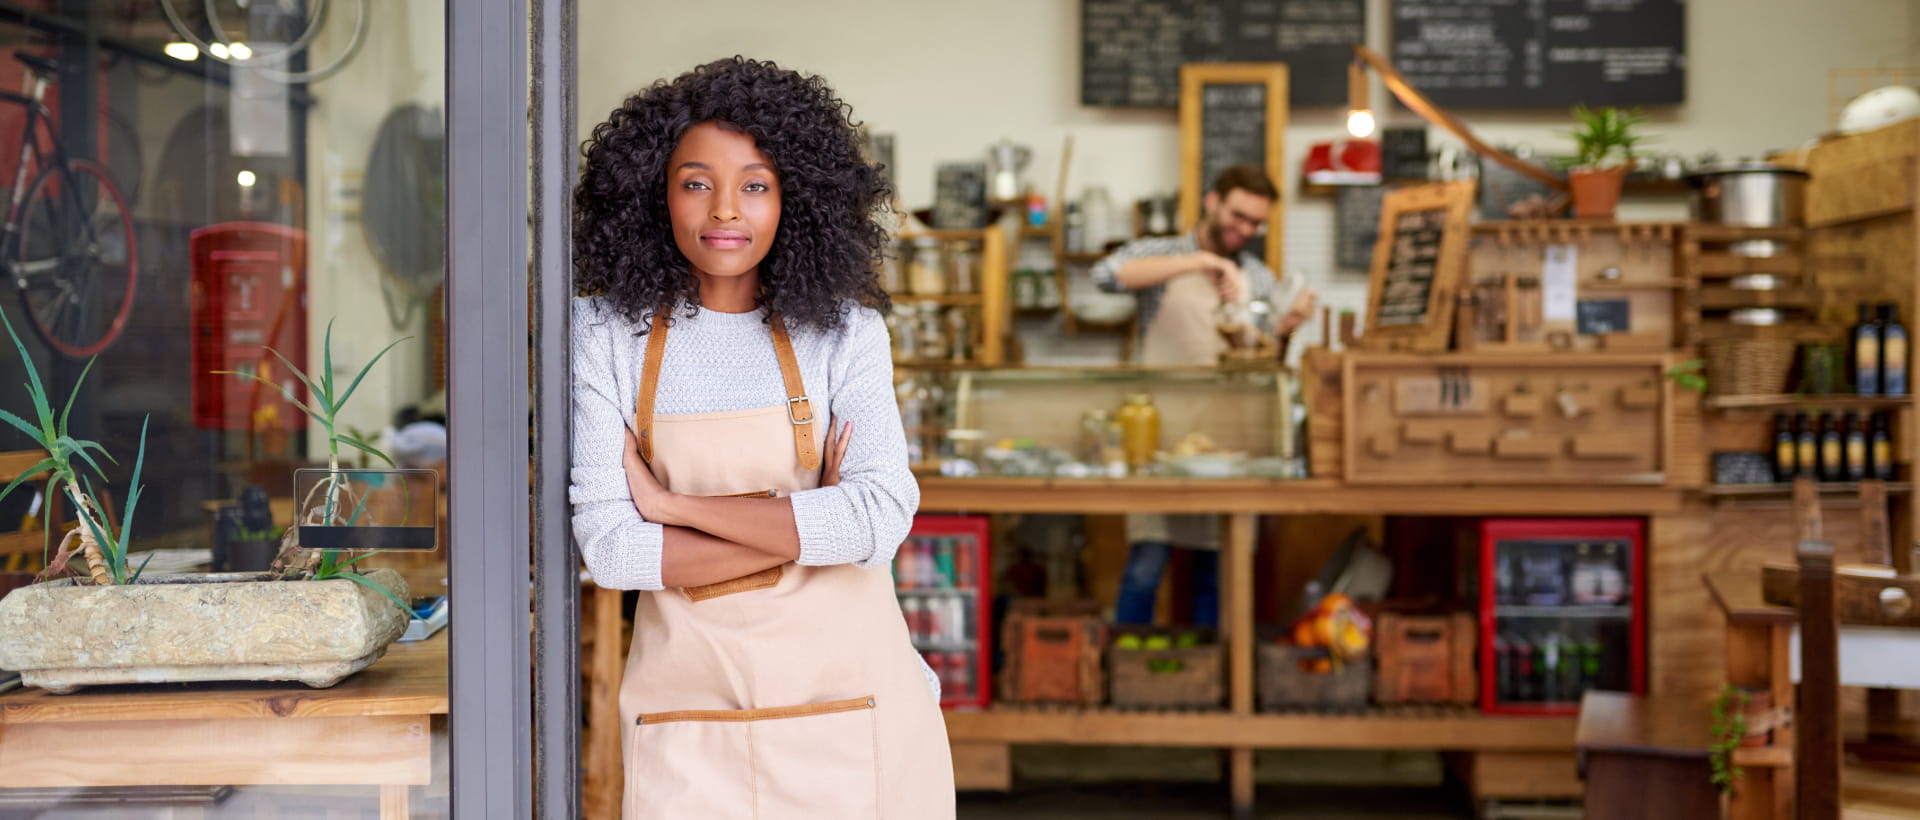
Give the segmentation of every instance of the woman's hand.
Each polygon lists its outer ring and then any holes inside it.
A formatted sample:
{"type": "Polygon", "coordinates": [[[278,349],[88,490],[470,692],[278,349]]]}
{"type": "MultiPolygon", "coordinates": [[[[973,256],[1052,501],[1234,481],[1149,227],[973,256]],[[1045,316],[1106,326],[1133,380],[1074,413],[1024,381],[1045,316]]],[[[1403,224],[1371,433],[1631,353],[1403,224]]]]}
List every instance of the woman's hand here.
{"type": "Polygon", "coordinates": [[[845,456],[851,437],[852,423],[850,421],[830,428],[829,435],[823,460],[823,466],[820,487],[835,486],[840,482],[840,468],[845,456]]]}
{"type": "Polygon", "coordinates": [[[626,430],[622,464],[630,492],[637,511],[648,522],[671,526],[684,526],[684,522],[677,520],[673,510],[679,496],[667,490],[653,475],[648,465],[639,455],[638,442],[631,430],[626,430]]]}

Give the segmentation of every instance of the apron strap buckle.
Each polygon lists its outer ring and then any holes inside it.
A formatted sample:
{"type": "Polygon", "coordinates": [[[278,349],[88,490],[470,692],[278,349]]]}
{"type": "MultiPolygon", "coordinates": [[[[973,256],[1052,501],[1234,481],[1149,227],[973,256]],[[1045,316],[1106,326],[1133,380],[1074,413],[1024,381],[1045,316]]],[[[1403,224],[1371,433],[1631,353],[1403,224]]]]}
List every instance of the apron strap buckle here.
{"type": "Polygon", "coordinates": [[[811,424],[815,419],[809,396],[803,395],[796,397],[792,397],[787,400],[787,413],[792,424],[797,425],[811,424]],[[806,405],[803,409],[805,417],[801,418],[796,415],[796,406],[803,403],[806,405]]]}

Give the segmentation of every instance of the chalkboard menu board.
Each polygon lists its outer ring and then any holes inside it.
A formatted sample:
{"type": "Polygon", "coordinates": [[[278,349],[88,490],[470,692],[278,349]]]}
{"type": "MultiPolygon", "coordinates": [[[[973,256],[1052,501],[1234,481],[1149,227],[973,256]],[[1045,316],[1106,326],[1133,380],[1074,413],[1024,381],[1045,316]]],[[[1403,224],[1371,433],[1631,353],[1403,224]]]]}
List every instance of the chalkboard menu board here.
{"type": "Polygon", "coordinates": [[[1346,67],[1352,58],[1351,46],[1365,42],[1366,0],[1081,0],[1081,101],[1083,105],[1172,108],[1178,103],[1180,66],[1185,63],[1283,62],[1297,79],[1288,93],[1293,106],[1329,106],[1346,104],[1346,67]]]}
{"type": "Polygon", "coordinates": [[[1493,108],[1665,104],[1685,101],[1685,0],[1392,0],[1393,65],[1426,96],[1440,106],[1493,108]]]}
{"type": "MultiPolygon", "coordinates": [[[[1284,139],[1289,109],[1286,101],[1289,72],[1286,66],[1275,63],[1258,64],[1189,64],[1180,69],[1181,86],[1180,109],[1182,168],[1179,213],[1181,226],[1193,226],[1200,214],[1202,197],[1223,170],[1238,163],[1254,164],[1265,169],[1271,178],[1279,179],[1284,172],[1284,139]]],[[[1269,214],[1264,259],[1271,269],[1281,271],[1282,205],[1277,200],[1269,214]]]]}
{"type": "Polygon", "coordinates": [[[1464,267],[1469,215],[1474,197],[1474,182],[1463,180],[1395,190],[1383,196],[1370,276],[1363,348],[1431,352],[1445,350],[1450,337],[1454,298],[1464,267]]]}

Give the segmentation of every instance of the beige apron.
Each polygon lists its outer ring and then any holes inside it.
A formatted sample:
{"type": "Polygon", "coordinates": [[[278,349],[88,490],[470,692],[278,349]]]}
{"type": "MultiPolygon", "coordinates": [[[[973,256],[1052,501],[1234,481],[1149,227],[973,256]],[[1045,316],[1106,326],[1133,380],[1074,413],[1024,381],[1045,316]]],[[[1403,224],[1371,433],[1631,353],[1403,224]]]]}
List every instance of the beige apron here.
{"type": "MultiPolygon", "coordinates": [[[[634,614],[634,634],[620,691],[626,774],[623,816],[626,820],[851,819],[941,820],[956,815],[953,774],[943,717],[905,627],[889,573],[845,565],[814,567],[791,564],[708,587],[642,592],[634,614]]],[[[815,402],[808,400],[783,322],[775,317],[771,328],[789,398],[781,405],[748,410],[654,417],[651,411],[668,327],[655,315],[634,421],[642,452],[658,481],[674,492],[703,496],[784,495],[816,487],[826,424],[814,423],[815,402]]]]}
{"type": "MultiPolygon", "coordinates": [[[[1196,270],[1174,276],[1164,284],[1157,311],[1143,333],[1140,346],[1140,361],[1145,366],[1174,367],[1213,366],[1227,349],[1227,342],[1218,332],[1217,310],[1222,301],[1211,274],[1196,270]]],[[[1218,517],[1207,515],[1130,514],[1126,518],[1126,529],[1129,542],[1163,542],[1187,548],[1219,549],[1218,517]]]]}

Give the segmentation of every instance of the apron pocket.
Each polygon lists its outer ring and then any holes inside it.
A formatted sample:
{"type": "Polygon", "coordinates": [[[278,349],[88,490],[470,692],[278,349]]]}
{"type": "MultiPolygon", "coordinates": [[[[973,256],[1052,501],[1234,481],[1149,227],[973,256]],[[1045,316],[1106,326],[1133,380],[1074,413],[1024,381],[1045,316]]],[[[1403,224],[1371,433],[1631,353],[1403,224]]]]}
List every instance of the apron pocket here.
{"type": "Polygon", "coordinates": [[[861,820],[878,817],[877,735],[872,697],[770,709],[683,711],[641,715],[633,726],[627,766],[626,820],[702,818],[716,820],[811,818],[861,820]]]}

